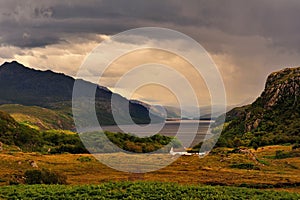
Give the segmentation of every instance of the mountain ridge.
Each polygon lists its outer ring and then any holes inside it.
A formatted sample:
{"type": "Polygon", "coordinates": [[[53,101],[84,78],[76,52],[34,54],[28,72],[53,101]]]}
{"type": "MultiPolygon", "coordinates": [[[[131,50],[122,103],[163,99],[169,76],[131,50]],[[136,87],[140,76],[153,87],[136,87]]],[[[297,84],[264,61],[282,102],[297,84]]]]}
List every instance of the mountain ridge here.
{"type": "MultiPolygon", "coordinates": [[[[81,83],[86,88],[96,88],[95,97],[95,104],[98,120],[100,124],[109,125],[115,124],[112,114],[111,102],[110,101],[113,94],[117,96],[118,102],[118,106],[121,107],[129,104],[130,115],[135,123],[150,123],[149,110],[142,105],[136,104],[118,94],[112,93],[109,89],[87,81],[79,79],[75,79],[62,73],[57,73],[50,70],[42,71],[26,67],[16,61],[11,62],[6,62],[0,66],[0,105],[5,104],[19,104],[27,106],[38,106],[61,111],[68,115],[72,115],[72,101],[73,87],[75,80],[81,83]]],[[[121,117],[125,116],[122,109],[119,113],[121,117]]],[[[160,120],[160,118],[155,115],[155,119],[160,120]]],[[[124,119],[123,123],[127,123],[126,119],[124,119]]],[[[85,95],[85,91],[83,91],[83,96],[85,95]]]]}

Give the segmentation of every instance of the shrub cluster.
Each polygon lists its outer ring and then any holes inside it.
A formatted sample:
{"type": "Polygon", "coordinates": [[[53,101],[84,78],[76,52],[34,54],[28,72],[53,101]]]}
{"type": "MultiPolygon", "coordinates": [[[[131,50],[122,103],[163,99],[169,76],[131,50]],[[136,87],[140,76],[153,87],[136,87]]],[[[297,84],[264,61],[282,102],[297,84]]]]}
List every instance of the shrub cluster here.
{"type": "Polygon", "coordinates": [[[107,153],[118,152],[119,148],[126,151],[136,153],[148,153],[153,152],[157,150],[162,151],[169,151],[172,145],[174,148],[181,147],[181,143],[176,138],[172,137],[165,136],[157,134],[150,137],[146,137],[142,138],[135,136],[131,134],[120,133],[104,132],[104,134],[100,132],[94,132],[90,133],[86,133],[81,135],[85,142],[86,147],[90,152],[97,153],[107,153]],[[114,145],[107,143],[107,137],[111,141],[114,145]]]}
{"type": "Polygon", "coordinates": [[[59,173],[50,171],[51,170],[43,169],[41,170],[27,170],[24,175],[26,184],[66,184],[67,177],[59,173]]]}
{"type": "Polygon", "coordinates": [[[240,163],[238,164],[233,164],[229,166],[232,168],[244,169],[251,170],[259,170],[259,168],[252,163],[240,163]]]}

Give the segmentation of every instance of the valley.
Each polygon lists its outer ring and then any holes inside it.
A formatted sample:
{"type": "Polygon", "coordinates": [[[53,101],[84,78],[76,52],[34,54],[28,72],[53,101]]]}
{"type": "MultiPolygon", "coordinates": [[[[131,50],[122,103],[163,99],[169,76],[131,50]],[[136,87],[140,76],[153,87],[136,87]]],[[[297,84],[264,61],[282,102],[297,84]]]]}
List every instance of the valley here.
{"type": "MultiPolygon", "coordinates": [[[[188,152],[199,152],[205,134],[208,128],[209,121],[188,120],[176,121],[167,121],[166,126],[156,135],[148,136],[147,129],[139,133],[142,138],[130,133],[122,133],[121,127],[116,127],[111,120],[111,110],[102,111],[109,99],[103,99],[100,94],[96,107],[100,118],[105,115],[103,123],[105,130],[104,135],[117,146],[123,150],[136,153],[150,153],[161,148],[154,160],[150,156],[146,162],[142,162],[137,166],[123,161],[129,160],[129,154],[119,152],[115,149],[105,144],[104,140],[95,135],[89,135],[89,139],[93,146],[84,146],[75,129],[69,100],[59,98],[70,98],[65,96],[57,97],[51,93],[52,97],[39,96],[49,101],[28,101],[14,96],[18,91],[19,86],[11,86],[10,93],[6,93],[2,98],[2,102],[6,99],[4,104],[0,105],[0,138],[1,146],[0,157],[1,161],[0,184],[4,190],[0,191],[0,198],[10,193],[11,189],[15,187],[21,196],[26,195],[17,189],[31,183],[58,184],[65,184],[60,188],[67,194],[74,186],[81,190],[87,187],[107,187],[108,182],[114,186],[127,188],[128,184],[143,188],[154,187],[158,184],[164,187],[168,188],[170,184],[182,191],[186,187],[206,191],[205,195],[211,195],[211,190],[222,191],[225,199],[230,197],[230,191],[235,191],[239,194],[255,192],[261,193],[259,198],[265,195],[291,195],[289,199],[298,198],[296,193],[300,193],[300,172],[299,100],[298,100],[300,68],[284,70],[271,74],[267,80],[266,86],[260,97],[252,104],[232,109],[227,113],[224,128],[216,146],[208,155],[187,154],[179,158],[169,153],[171,147],[182,149],[185,145],[185,135],[175,137],[180,125],[185,134],[190,134],[189,123],[197,123],[199,127],[195,140],[188,152]],[[118,171],[100,162],[96,159],[107,159],[112,163],[116,163],[126,171],[127,167],[149,168],[148,163],[159,166],[166,159],[175,160],[172,164],[166,167],[162,165],[159,170],[145,173],[134,173],[118,171]],[[94,156],[88,153],[94,152],[94,156]]],[[[142,122],[138,116],[148,116],[148,105],[132,101],[132,108],[137,120],[142,122]]],[[[47,72],[36,72],[26,68],[14,62],[6,65],[12,65],[13,70],[26,70],[21,73],[41,73],[54,78],[58,76],[64,79],[64,75],[47,72]]],[[[217,118],[213,126],[212,137],[214,134],[214,129],[218,129],[221,117],[217,118]]],[[[36,186],[37,191],[41,187],[51,190],[51,186],[36,186]]],[[[99,92],[112,93],[99,86],[99,92]]],[[[32,96],[38,88],[30,91],[32,96]]],[[[42,190],[35,195],[44,195],[42,190]]],[[[120,96],[121,101],[129,101],[120,96]]],[[[4,68],[0,67],[0,76],[4,68]]],[[[119,192],[115,195],[123,195],[119,192]]],[[[131,126],[125,124],[121,126],[131,126]]]]}

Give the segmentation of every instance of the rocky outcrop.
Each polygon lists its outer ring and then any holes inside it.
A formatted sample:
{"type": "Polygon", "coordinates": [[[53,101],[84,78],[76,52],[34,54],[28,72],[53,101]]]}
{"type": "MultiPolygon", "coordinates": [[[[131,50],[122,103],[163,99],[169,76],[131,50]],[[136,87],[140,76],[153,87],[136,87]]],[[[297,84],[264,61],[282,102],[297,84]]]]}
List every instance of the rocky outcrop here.
{"type": "Polygon", "coordinates": [[[278,72],[275,72],[269,75],[269,76],[266,83],[265,89],[261,96],[263,105],[265,109],[270,109],[274,106],[278,105],[282,103],[288,99],[291,99],[291,106],[296,106],[299,100],[300,90],[300,67],[298,68],[287,68],[278,72]]]}
{"type": "Polygon", "coordinates": [[[31,167],[36,168],[38,168],[38,166],[36,162],[32,160],[30,160],[29,163],[31,166],[31,167]]]}
{"type": "Polygon", "coordinates": [[[238,117],[243,118],[245,123],[244,128],[244,132],[250,132],[258,129],[262,122],[266,118],[265,114],[269,111],[284,109],[296,109],[296,107],[299,107],[300,83],[300,67],[296,68],[286,68],[280,71],[270,74],[267,79],[264,90],[258,99],[245,110],[243,114],[239,113],[238,117]]]}
{"type": "Polygon", "coordinates": [[[277,72],[270,74],[267,79],[264,90],[260,96],[256,100],[256,101],[249,105],[233,109],[226,114],[226,125],[222,133],[222,142],[241,138],[245,144],[257,143],[268,144],[274,144],[287,142],[290,143],[300,142],[300,104],[299,100],[300,94],[300,67],[295,68],[286,68],[277,72]],[[266,141],[261,142],[259,141],[265,139],[266,141]]]}

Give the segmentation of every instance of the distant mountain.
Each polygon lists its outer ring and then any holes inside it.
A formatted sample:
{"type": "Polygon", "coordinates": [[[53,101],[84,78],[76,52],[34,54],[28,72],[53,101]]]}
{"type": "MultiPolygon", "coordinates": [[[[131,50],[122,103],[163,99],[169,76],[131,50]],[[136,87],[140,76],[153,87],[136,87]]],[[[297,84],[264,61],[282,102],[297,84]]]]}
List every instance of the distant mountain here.
{"type": "Polygon", "coordinates": [[[180,108],[175,107],[171,106],[166,106],[164,107],[165,109],[167,114],[167,118],[181,118],[181,112],[180,108]]]}
{"type": "MultiPolygon", "coordinates": [[[[38,106],[57,110],[71,116],[73,86],[75,81],[75,79],[69,76],[67,76],[61,73],[56,73],[50,70],[42,71],[28,68],[17,62],[13,61],[14,62],[7,62],[0,66],[0,104],[19,104],[29,106],[38,106]]],[[[96,88],[95,99],[95,104],[97,116],[101,124],[114,124],[115,122],[112,116],[111,105],[111,98],[113,93],[108,89],[83,80],[77,80],[80,82],[87,88],[96,88]]],[[[149,123],[150,119],[148,110],[145,106],[131,102],[116,93],[118,101],[117,103],[119,108],[124,108],[123,106],[129,105],[130,114],[134,122],[139,123],[149,123]]],[[[121,116],[125,116],[122,109],[120,109],[118,114],[121,116]]],[[[152,117],[158,121],[162,119],[156,116],[152,117]]],[[[128,123],[127,122],[124,118],[124,123],[128,123]]]]}
{"type": "MultiPolygon", "coordinates": [[[[211,106],[203,106],[199,107],[193,106],[186,106],[182,108],[182,112],[180,108],[173,106],[164,106],[165,109],[167,114],[167,118],[179,118],[196,119],[194,120],[203,119],[203,120],[210,119],[215,119],[219,116],[225,112],[222,112],[224,108],[224,106],[220,105],[216,105],[215,108],[214,113],[212,113],[211,108],[211,106]],[[197,110],[198,110],[198,113],[197,114],[197,110]],[[200,116],[199,115],[199,114],[200,112],[200,116]]],[[[231,109],[234,107],[232,106],[226,106],[226,110],[231,109]]]]}
{"type": "MultiPolygon", "coordinates": [[[[251,104],[246,106],[235,108],[230,111],[226,114],[225,127],[218,142],[218,146],[260,146],[276,144],[293,143],[300,143],[300,67],[296,68],[287,68],[269,75],[266,82],[265,88],[261,95],[251,104]]],[[[218,125],[219,121],[218,119],[215,125],[218,125]]]]}

